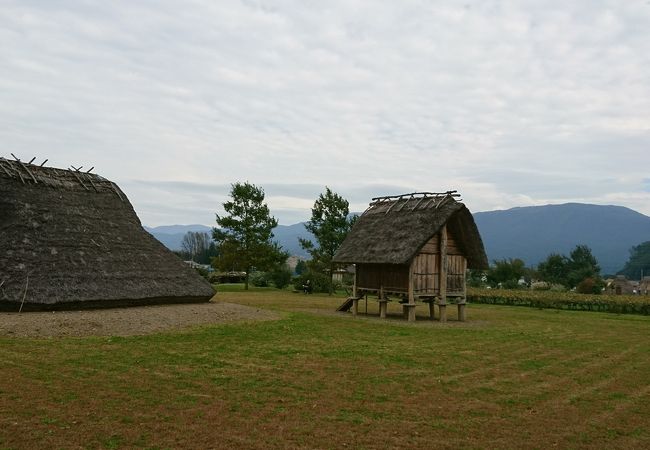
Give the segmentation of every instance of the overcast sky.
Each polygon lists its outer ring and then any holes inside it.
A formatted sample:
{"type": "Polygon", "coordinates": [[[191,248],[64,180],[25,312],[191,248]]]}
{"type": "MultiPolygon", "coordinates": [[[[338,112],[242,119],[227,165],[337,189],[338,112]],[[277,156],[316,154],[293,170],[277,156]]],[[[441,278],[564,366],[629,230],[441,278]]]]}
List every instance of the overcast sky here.
{"type": "Polygon", "coordinates": [[[251,0],[136,1],[0,0],[0,156],[44,160],[56,167],[83,166],[120,184],[145,225],[203,223],[212,226],[232,183],[247,180],[264,188],[273,214],[285,225],[308,219],[313,202],[326,185],[350,200],[352,210],[363,211],[371,197],[419,191],[459,190],[471,211],[576,201],[627,206],[650,216],[650,0],[503,1],[251,0]]]}

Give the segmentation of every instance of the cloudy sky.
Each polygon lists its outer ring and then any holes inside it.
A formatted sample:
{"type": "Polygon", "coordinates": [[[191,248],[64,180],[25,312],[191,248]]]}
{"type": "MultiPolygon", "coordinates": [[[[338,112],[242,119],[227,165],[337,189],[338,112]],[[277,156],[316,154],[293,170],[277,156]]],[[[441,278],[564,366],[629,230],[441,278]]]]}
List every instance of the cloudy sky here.
{"type": "Polygon", "coordinates": [[[84,166],[118,183],[127,194],[145,225],[204,223],[212,226],[232,183],[247,180],[264,188],[273,214],[285,225],[308,219],[313,202],[326,185],[350,200],[352,210],[362,211],[371,197],[417,191],[459,190],[471,211],[574,201],[628,206],[650,216],[650,0],[503,1],[331,0],[238,0],[148,1],[0,0],[0,156],[46,159],[56,167],[84,166]]]}

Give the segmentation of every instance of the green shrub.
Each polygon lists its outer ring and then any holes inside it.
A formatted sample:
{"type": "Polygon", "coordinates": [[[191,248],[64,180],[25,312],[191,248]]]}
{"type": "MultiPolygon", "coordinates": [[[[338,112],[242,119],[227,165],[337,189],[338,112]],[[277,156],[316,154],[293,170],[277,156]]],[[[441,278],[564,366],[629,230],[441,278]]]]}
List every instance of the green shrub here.
{"type": "Polygon", "coordinates": [[[290,270],[285,267],[281,267],[283,268],[278,268],[269,273],[269,277],[272,282],[276,288],[280,289],[284,289],[286,287],[290,284],[292,278],[292,274],[290,270]]]}
{"type": "Polygon", "coordinates": [[[304,273],[299,276],[294,278],[294,288],[299,291],[303,291],[303,287],[309,279],[312,291],[312,292],[325,293],[329,293],[329,286],[330,280],[328,275],[317,272],[309,271],[304,273]]]}
{"type": "Polygon", "coordinates": [[[269,287],[269,275],[265,272],[260,271],[256,271],[251,273],[249,277],[249,283],[256,287],[269,287]]]}

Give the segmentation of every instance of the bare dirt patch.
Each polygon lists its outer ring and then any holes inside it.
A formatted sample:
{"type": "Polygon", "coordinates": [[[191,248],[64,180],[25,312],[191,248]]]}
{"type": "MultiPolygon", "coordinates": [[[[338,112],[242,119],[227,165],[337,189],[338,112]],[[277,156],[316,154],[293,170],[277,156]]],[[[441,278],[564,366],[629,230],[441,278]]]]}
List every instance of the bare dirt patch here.
{"type": "Polygon", "coordinates": [[[74,311],[8,313],[0,313],[0,336],[11,337],[40,337],[121,336],[142,335],[187,328],[199,325],[254,320],[275,320],[281,316],[277,313],[259,308],[223,302],[210,302],[197,304],[160,305],[139,307],[74,311]]]}

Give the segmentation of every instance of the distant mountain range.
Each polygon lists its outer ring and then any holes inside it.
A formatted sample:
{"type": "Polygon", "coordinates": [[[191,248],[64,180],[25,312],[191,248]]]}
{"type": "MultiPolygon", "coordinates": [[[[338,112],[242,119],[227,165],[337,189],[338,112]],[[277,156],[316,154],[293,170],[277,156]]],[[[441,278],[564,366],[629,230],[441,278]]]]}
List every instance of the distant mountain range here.
{"type": "MultiPolygon", "coordinates": [[[[629,251],[631,247],[650,240],[650,218],[626,207],[569,203],[569,204],[528,207],[521,207],[504,210],[474,213],[474,217],[482,237],[490,261],[506,258],[521,258],[528,265],[536,265],[553,252],[567,255],[577,245],[588,245],[598,260],[603,274],[612,274],[622,269],[629,256],[629,251]]],[[[183,236],[188,231],[211,232],[211,228],[203,225],[174,225],[151,228],[144,227],[170,249],[180,250],[183,236]]],[[[279,225],[274,231],[277,242],[292,255],[307,257],[306,252],[298,245],[298,238],[308,238],[312,236],[304,229],[304,222],[292,225],[279,225]]]]}
{"type": "Polygon", "coordinates": [[[629,256],[629,251],[631,247],[650,240],[650,217],[621,206],[608,206],[574,203],[567,204],[512,208],[507,210],[474,213],[474,217],[482,237],[490,261],[505,258],[519,258],[525,261],[527,265],[536,265],[553,252],[567,255],[577,245],[588,245],[599,262],[602,274],[612,274],[622,269],[629,256]]]}
{"type": "MultiPolygon", "coordinates": [[[[196,224],[191,225],[178,225],[151,227],[143,227],[167,247],[172,250],[180,250],[182,246],[182,240],[184,236],[188,231],[197,232],[204,232],[211,235],[212,228],[204,225],[196,224]]],[[[291,225],[279,225],[273,230],[275,239],[289,254],[306,258],[309,255],[299,246],[298,239],[300,238],[311,239],[311,234],[306,231],[303,223],[291,225]]]]}

